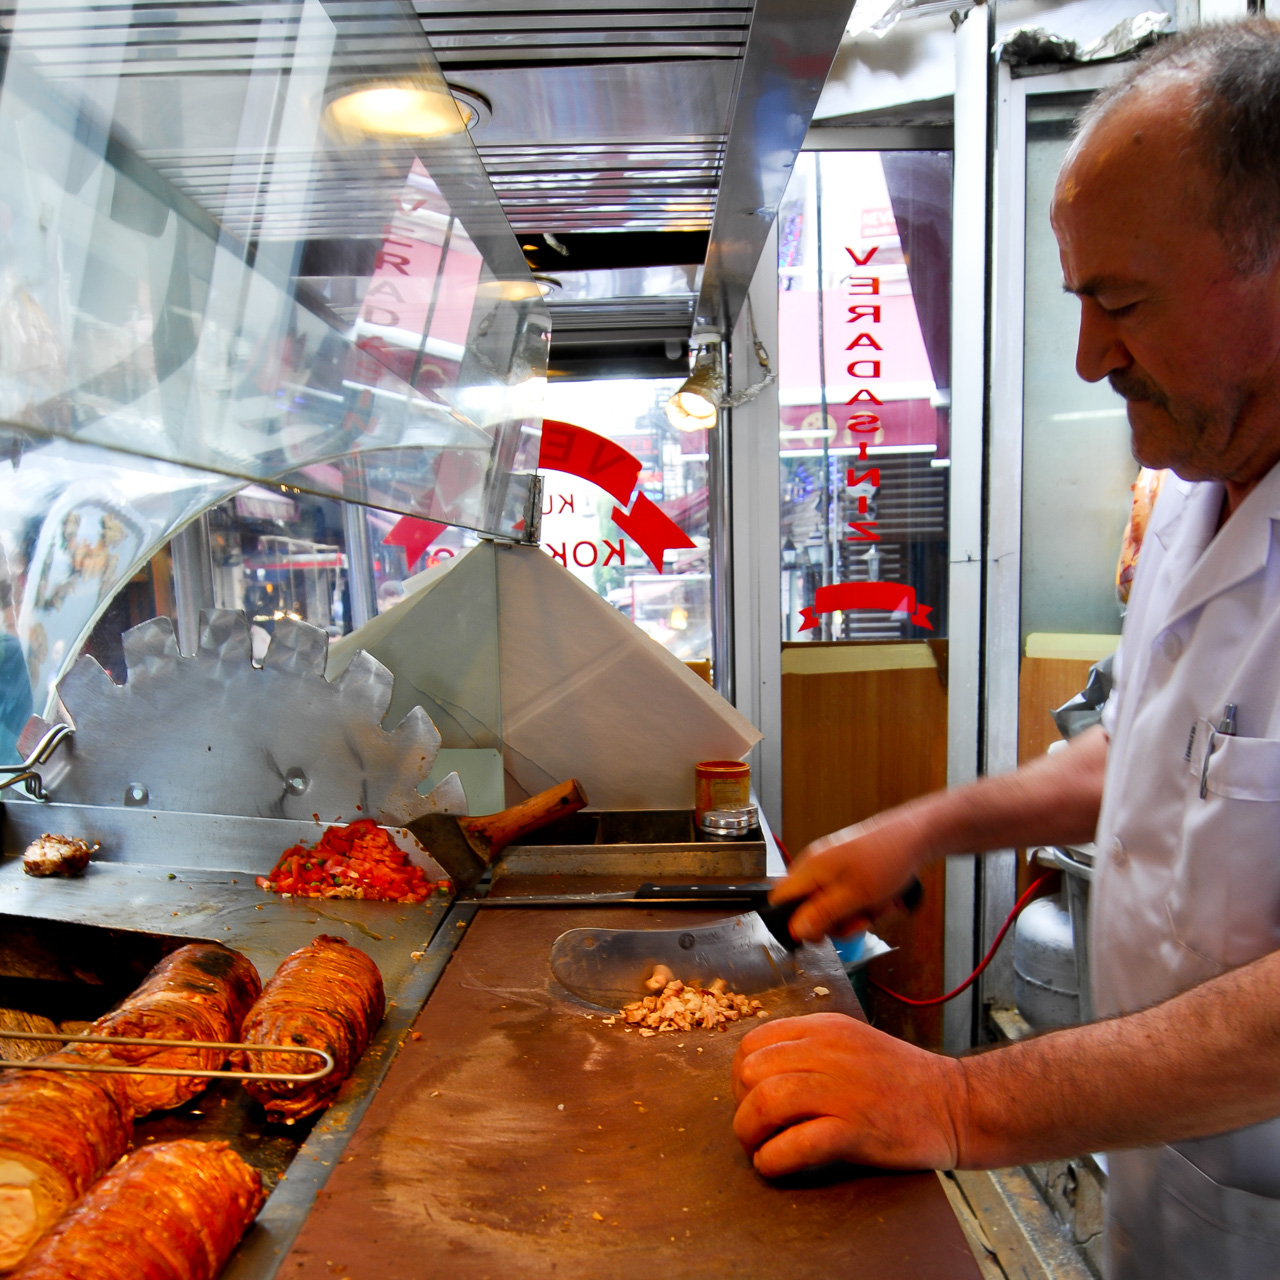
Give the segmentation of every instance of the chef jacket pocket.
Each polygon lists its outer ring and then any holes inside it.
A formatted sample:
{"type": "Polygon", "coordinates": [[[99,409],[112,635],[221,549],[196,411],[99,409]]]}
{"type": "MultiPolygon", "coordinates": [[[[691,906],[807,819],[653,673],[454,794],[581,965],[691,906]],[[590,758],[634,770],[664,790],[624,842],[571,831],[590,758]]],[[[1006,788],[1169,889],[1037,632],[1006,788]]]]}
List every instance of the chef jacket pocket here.
{"type": "MultiPolygon", "coordinates": [[[[1170,924],[1179,944],[1212,966],[1224,968],[1246,963],[1280,946],[1280,740],[1217,736],[1209,762],[1205,797],[1200,799],[1201,760],[1192,760],[1178,861],[1167,906],[1170,924]]],[[[1206,970],[1194,976],[1194,981],[1212,974],[1206,970]]]]}
{"type": "Polygon", "coordinates": [[[1262,802],[1280,801],[1280,740],[1216,735],[1207,773],[1207,793],[1225,798],[1262,802]]]}
{"type": "Polygon", "coordinates": [[[1218,1184],[1173,1148],[1163,1147],[1156,1154],[1153,1213],[1161,1236],[1162,1280],[1273,1280],[1280,1275],[1280,1200],[1218,1184]]]}

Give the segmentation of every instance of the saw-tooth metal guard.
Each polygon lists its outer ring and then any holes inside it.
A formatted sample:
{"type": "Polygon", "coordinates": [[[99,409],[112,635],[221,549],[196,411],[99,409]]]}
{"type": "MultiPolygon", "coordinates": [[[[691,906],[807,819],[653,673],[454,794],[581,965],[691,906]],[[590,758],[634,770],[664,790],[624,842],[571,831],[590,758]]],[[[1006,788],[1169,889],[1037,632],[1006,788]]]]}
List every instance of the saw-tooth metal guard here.
{"type": "Polygon", "coordinates": [[[247,1080],[273,1080],[298,1083],[309,1083],[325,1078],[334,1070],[334,1060],[328,1052],[308,1047],[195,1040],[165,1040],[149,1038],[67,1034],[41,1031],[27,1032],[6,1029],[0,1032],[0,1041],[12,1039],[37,1042],[58,1041],[66,1043],[98,1044],[111,1046],[132,1045],[172,1048],[243,1050],[258,1053],[281,1053],[306,1054],[323,1059],[323,1067],[308,1073],[241,1072],[237,1071],[187,1068],[161,1068],[89,1062],[83,1064],[36,1059],[22,1060],[0,1059],[0,1067],[8,1069],[56,1070],[93,1073],[174,1076],[188,1078],[217,1078],[247,1080]]]}
{"type": "Polygon", "coordinates": [[[416,706],[391,730],[381,726],[393,695],[393,673],[366,652],[359,652],[334,682],[325,678],[329,640],[323,629],[287,618],[278,620],[261,668],[253,665],[248,621],[242,611],[201,610],[199,648],[192,658],[180,654],[170,618],[158,617],[123,633],[127,683],[119,686],[91,656],[81,656],[57,687],[77,735],[55,778],[46,778],[39,788],[66,803],[333,821],[370,817],[397,825],[442,807],[442,797],[421,797],[416,786],[432,771],[441,737],[424,710],[416,706]]]}
{"type": "Polygon", "coordinates": [[[0,767],[0,791],[22,782],[28,795],[39,801],[47,801],[49,797],[44,785],[40,767],[47,763],[58,745],[73,735],[74,731],[70,725],[59,723],[48,728],[33,749],[19,765],[0,767]]]}

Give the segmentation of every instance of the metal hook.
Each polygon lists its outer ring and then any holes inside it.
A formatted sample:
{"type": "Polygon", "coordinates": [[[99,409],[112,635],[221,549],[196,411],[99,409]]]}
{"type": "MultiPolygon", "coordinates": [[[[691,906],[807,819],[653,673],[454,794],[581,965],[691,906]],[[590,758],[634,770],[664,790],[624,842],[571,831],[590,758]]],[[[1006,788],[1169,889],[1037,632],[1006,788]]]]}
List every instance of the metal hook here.
{"type": "Polygon", "coordinates": [[[56,747],[74,734],[74,729],[66,723],[59,723],[54,725],[44,734],[28,756],[20,765],[0,766],[0,791],[22,782],[28,795],[39,801],[46,801],[50,798],[44,787],[39,767],[47,763],[56,747]]]}

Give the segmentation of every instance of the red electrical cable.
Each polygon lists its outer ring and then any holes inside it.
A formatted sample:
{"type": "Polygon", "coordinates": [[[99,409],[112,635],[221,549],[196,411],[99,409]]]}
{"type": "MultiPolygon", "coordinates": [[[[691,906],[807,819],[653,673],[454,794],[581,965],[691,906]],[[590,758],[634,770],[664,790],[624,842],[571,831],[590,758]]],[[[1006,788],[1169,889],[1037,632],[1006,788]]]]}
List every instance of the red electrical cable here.
{"type": "Polygon", "coordinates": [[[869,986],[900,1002],[915,1007],[933,1006],[945,1003],[961,994],[970,987],[988,966],[994,957],[1006,934],[1018,916],[1037,891],[1054,873],[1050,872],[1039,877],[1019,898],[995,938],[990,948],[981,962],[969,977],[952,991],[940,997],[920,1000],[904,996],[885,987],[868,977],[869,986]]]}
{"type": "Polygon", "coordinates": [[[793,859],[786,846],[776,833],[771,830],[770,833],[781,854],[784,864],[789,869],[793,864],[793,859]]]}

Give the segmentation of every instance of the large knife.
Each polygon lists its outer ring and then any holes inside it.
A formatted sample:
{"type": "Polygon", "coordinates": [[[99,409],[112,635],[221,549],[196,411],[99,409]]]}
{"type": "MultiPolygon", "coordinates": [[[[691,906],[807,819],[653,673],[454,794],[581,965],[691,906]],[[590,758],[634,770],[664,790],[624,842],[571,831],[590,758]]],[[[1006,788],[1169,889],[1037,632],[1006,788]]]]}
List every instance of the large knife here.
{"type": "MultiPolygon", "coordinates": [[[[773,885],[767,882],[752,882],[744,884],[659,884],[643,883],[635,890],[578,894],[489,896],[467,900],[468,905],[491,908],[655,907],[705,909],[746,907],[757,915],[775,940],[788,951],[800,946],[790,931],[789,920],[805,899],[797,899],[774,905],[768,901],[773,885]]],[[[894,901],[894,905],[910,913],[916,910],[923,898],[923,886],[915,877],[894,901]]]]}
{"type": "MultiPolygon", "coordinates": [[[[751,905],[756,909],[708,925],[679,929],[572,929],[558,936],[549,957],[554,978],[564,989],[602,1008],[616,1009],[654,990],[647,984],[661,965],[686,984],[705,986],[720,977],[735,991],[749,995],[791,983],[799,976],[795,953],[800,944],[790,936],[789,920],[802,899],[772,906],[767,903],[768,885],[645,885],[632,894],[567,895],[537,899],[513,897],[481,900],[479,905],[502,906],[634,905],[707,907],[737,903],[751,905]]],[[[922,901],[923,887],[914,879],[896,901],[910,912],[922,901]]]]}
{"type": "Polygon", "coordinates": [[[588,802],[580,782],[571,780],[540,793],[521,803],[495,814],[475,817],[455,817],[444,814],[428,814],[407,822],[406,827],[448,874],[459,892],[473,888],[496,856],[510,843],[584,807],[588,802]]]}

